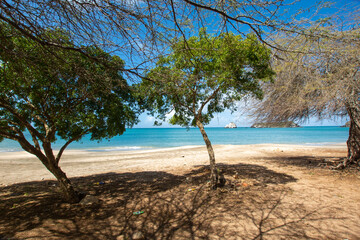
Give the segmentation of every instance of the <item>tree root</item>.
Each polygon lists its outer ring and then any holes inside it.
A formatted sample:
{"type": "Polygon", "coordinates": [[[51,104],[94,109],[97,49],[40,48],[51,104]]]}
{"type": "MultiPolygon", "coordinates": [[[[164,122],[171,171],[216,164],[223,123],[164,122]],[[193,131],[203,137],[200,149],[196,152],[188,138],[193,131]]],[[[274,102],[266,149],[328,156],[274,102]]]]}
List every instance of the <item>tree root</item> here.
{"type": "Polygon", "coordinates": [[[360,170],[360,161],[349,161],[349,159],[347,158],[338,158],[334,159],[323,159],[323,161],[317,165],[320,167],[328,168],[331,170],[343,170],[352,167],[352,168],[354,167],[360,170]]]}
{"type": "Polygon", "coordinates": [[[354,167],[360,170],[360,161],[349,161],[349,159],[347,158],[340,158],[342,159],[334,160],[328,160],[324,159],[324,162],[318,165],[324,166],[322,165],[324,165],[330,169],[333,170],[343,170],[352,167],[354,167]]]}
{"type": "Polygon", "coordinates": [[[341,170],[345,168],[346,166],[347,165],[343,163],[345,162],[342,162],[340,163],[336,166],[330,166],[329,169],[334,170],[341,170]]]}

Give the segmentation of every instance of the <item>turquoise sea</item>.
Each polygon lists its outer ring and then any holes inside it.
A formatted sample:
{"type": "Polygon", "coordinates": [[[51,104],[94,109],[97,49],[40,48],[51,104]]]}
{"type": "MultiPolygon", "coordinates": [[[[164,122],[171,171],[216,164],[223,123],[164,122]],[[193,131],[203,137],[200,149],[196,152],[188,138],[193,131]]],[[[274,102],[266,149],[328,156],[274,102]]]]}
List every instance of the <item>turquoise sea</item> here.
{"type": "MultiPolygon", "coordinates": [[[[312,145],[322,145],[336,143],[345,143],[347,139],[349,129],[341,127],[327,127],[321,126],[319,127],[283,128],[268,128],[258,129],[243,127],[234,129],[216,128],[205,128],[212,143],[213,144],[226,144],[239,145],[268,143],[312,145]]],[[[91,141],[89,136],[83,137],[79,142],[75,142],[69,145],[67,149],[79,149],[91,151],[119,151],[174,147],[194,145],[204,145],[199,129],[195,128],[188,129],[182,128],[135,128],[133,129],[128,129],[123,135],[115,137],[109,140],[104,140],[100,142],[95,141],[91,141]]],[[[0,145],[0,152],[18,151],[22,151],[18,143],[14,141],[5,139],[0,145]]],[[[64,140],[58,140],[54,145],[54,149],[59,149],[64,144],[64,140]]]]}

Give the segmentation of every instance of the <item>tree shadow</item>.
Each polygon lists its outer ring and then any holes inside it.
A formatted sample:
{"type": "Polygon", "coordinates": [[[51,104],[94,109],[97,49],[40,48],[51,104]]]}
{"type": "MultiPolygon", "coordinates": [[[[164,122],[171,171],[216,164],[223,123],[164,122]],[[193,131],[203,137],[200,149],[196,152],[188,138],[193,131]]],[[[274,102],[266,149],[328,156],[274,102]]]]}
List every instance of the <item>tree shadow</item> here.
{"type": "Polygon", "coordinates": [[[209,167],[205,166],[199,166],[188,174],[176,175],[164,172],[108,173],[71,179],[79,188],[99,198],[101,202],[90,205],[72,204],[63,203],[56,190],[56,181],[23,183],[1,188],[0,238],[50,239],[132,239],[137,235],[141,235],[143,239],[261,239],[274,233],[281,234],[291,239],[296,237],[305,238],[313,236],[307,232],[321,232],[317,225],[313,226],[308,222],[325,220],[319,214],[309,211],[303,204],[283,204],[284,195],[288,190],[283,184],[296,181],[295,177],[273,171],[261,166],[244,164],[227,165],[219,163],[218,167],[222,169],[229,180],[226,186],[215,191],[207,187],[209,167]]]}
{"type": "MultiPolygon", "coordinates": [[[[278,163],[282,165],[289,165],[301,167],[312,168],[319,168],[324,161],[325,157],[319,157],[309,156],[303,155],[305,156],[296,156],[286,157],[288,156],[283,157],[269,158],[265,158],[265,160],[270,160],[270,161],[278,163]]],[[[328,156],[326,159],[330,159],[328,156]]]]}
{"type": "MultiPolygon", "coordinates": [[[[58,188],[57,181],[36,181],[24,183],[16,184],[6,187],[1,187],[0,219],[1,233],[6,236],[12,237],[15,233],[38,227],[47,219],[63,220],[76,218],[80,216],[89,216],[96,212],[102,204],[89,207],[84,207],[78,204],[73,205],[64,203],[58,188]]],[[[76,178],[71,179],[75,186],[83,191],[105,199],[117,200],[113,207],[120,206],[139,195],[153,194],[170,189],[180,184],[184,178],[183,176],[178,176],[164,172],[139,172],[137,173],[124,173],[120,174],[114,173],[109,173],[76,178]]],[[[111,208],[103,207],[101,212],[101,216],[106,217],[112,213],[111,208]]]]}
{"type": "Polygon", "coordinates": [[[285,187],[275,188],[266,188],[267,191],[255,192],[247,192],[246,196],[242,196],[231,201],[226,201],[226,209],[233,209],[229,214],[232,218],[232,226],[228,225],[226,235],[223,236],[224,239],[242,239],[246,240],[267,239],[339,239],[340,234],[334,231],[324,227],[324,223],[334,221],[341,221],[346,219],[337,217],[333,209],[330,210],[325,207],[316,208],[314,209],[306,207],[306,201],[293,202],[288,200],[287,196],[292,194],[291,190],[285,187]]]}
{"type": "MultiPolygon", "coordinates": [[[[331,169],[339,164],[339,163],[344,161],[344,157],[339,157],[319,156],[315,156],[317,157],[304,155],[305,156],[294,156],[272,157],[264,158],[264,160],[270,161],[279,164],[283,166],[293,166],[305,168],[310,169],[318,169],[322,168],[331,169]]],[[[354,167],[346,169],[346,170],[350,171],[351,170],[356,170],[356,166],[354,166],[354,167]]]]}
{"type": "MultiPolygon", "coordinates": [[[[254,185],[260,185],[264,186],[268,184],[285,184],[291,182],[295,182],[297,179],[290,175],[273,171],[263,166],[251,164],[217,164],[217,168],[223,172],[225,176],[225,178],[233,184],[240,183],[244,183],[254,185]]],[[[210,172],[210,167],[206,165],[197,165],[198,168],[185,175],[189,179],[190,177],[192,181],[196,183],[199,182],[204,182],[208,176],[210,172]]]]}

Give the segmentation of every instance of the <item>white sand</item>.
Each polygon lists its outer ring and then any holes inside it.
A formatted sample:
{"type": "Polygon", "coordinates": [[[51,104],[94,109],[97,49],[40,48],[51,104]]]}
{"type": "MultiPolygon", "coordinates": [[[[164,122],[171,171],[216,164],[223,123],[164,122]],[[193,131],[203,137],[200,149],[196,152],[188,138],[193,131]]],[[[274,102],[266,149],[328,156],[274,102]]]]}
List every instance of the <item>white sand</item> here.
{"type": "MultiPolygon", "coordinates": [[[[75,177],[112,172],[120,173],[125,172],[148,171],[158,171],[181,172],[186,171],[197,165],[205,165],[209,164],[206,146],[185,146],[183,147],[133,151],[112,151],[96,152],[80,150],[69,150],[65,151],[60,162],[61,167],[68,177],[75,177]]],[[[325,146],[290,145],[276,144],[260,144],[258,145],[218,145],[214,147],[217,163],[251,162],[258,161],[273,155],[280,156],[284,155],[307,156],[323,155],[335,151],[337,155],[346,156],[346,144],[337,144],[325,146]]],[[[7,152],[0,155],[0,185],[7,185],[16,183],[32,181],[49,180],[54,178],[51,174],[36,157],[26,152],[7,152]]]]}

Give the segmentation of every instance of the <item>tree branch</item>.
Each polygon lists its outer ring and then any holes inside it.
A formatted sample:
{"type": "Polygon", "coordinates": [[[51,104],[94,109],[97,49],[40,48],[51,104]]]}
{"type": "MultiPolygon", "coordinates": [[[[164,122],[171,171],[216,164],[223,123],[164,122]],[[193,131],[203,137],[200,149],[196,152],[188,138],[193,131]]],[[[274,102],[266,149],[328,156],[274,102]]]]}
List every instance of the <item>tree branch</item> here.
{"type": "Polygon", "coordinates": [[[42,142],[43,141],[45,140],[41,134],[31,126],[31,124],[24,119],[20,114],[19,115],[15,109],[14,109],[2,99],[0,99],[0,107],[4,107],[6,109],[26,127],[29,131],[34,133],[38,139],[39,138],[42,142]]]}
{"type": "Polygon", "coordinates": [[[25,135],[18,136],[11,134],[7,132],[2,131],[0,127],[0,136],[2,136],[8,139],[10,139],[18,142],[24,150],[30,153],[35,155],[44,163],[43,161],[45,156],[43,154],[40,149],[38,149],[29,143],[24,136],[25,135]]]}
{"type": "Polygon", "coordinates": [[[62,146],[57,155],[55,160],[57,165],[58,165],[61,157],[63,153],[68,146],[70,144],[75,141],[80,139],[81,138],[86,134],[92,129],[94,128],[90,128],[88,129],[81,134],[76,137],[73,138],[68,141],[62,146]]]}
{"type": "Polygon", "coordinates": [[[217,89],[215,90],[214,91],[202,104],[199,110],[198,109],[198,114],[202,114],[201,113],[203,109],[209,101],[215,97],[215,96],[219,91],[221,86],[219,85],[217,89]]]}

